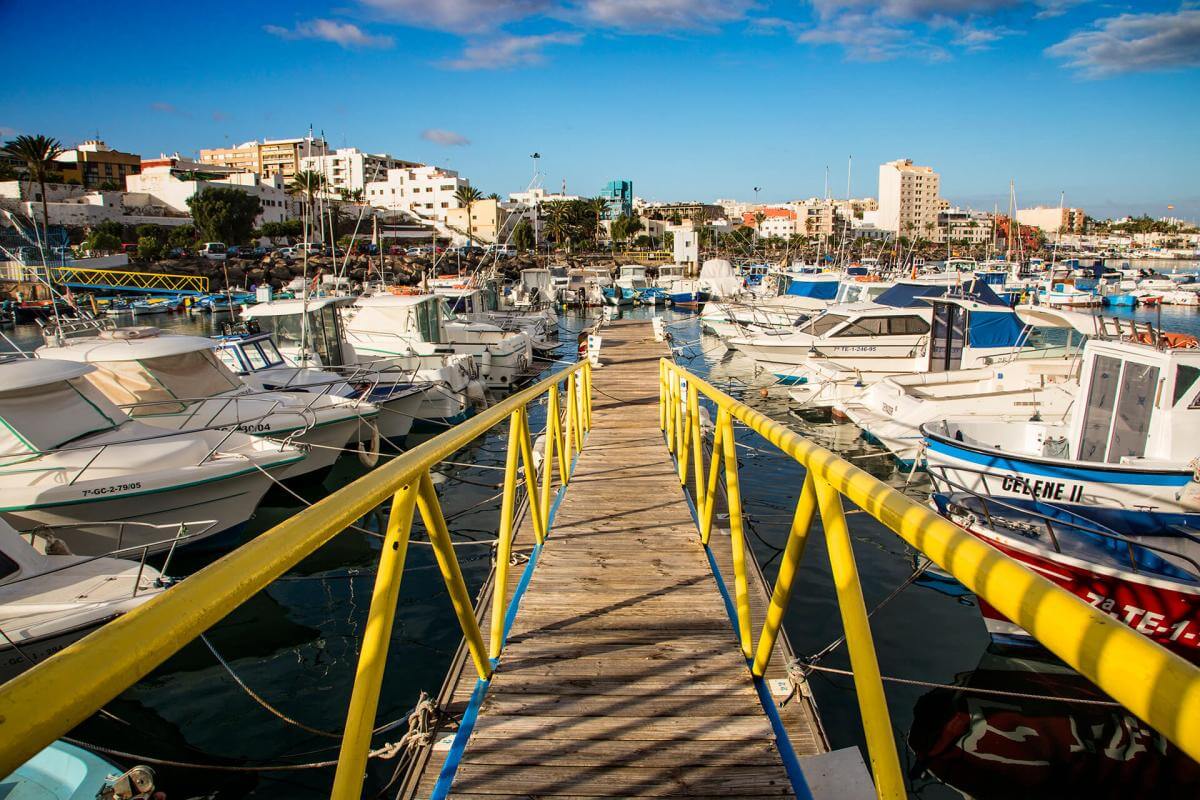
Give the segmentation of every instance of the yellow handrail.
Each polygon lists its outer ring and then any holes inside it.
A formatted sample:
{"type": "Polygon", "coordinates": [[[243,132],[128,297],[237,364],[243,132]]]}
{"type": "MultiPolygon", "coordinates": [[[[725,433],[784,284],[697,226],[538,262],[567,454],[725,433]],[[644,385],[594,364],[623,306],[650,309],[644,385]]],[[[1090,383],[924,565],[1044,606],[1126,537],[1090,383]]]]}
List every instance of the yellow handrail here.
{"type": "Polygon", "coordinates": [[[203,276],[167,273],[152,273],[66,266],[52,268],[53,279],[62,283],[78,283],[88,285],[100,285],[129,288],[175,291],[209,292],[209,279],[203,276]]]}
{"type": "Polygon", "coordinates": [[[700,536],[707,545],[711,532],[719,463],[724,462],[738,604],[739,637],[746,646],[749,609],[740,599],[746,568],[737,551],[744,551],[733,420],[738,420],[805,467],[806,474],[759,640],[750,665],[755,676],[764,676],[791,594],[812,519],[819,512],[825,534],[876,786],[880,798],[904,798],[905,789],[868,618],[842,507],[843,496],[875,518],[1019,626],[1194,759],[1200,759],[1200,669],[1013,560],[922,505],[827,450],[756,411],[665,358],[660,369],[660,423],[668,446],[681,460],[680,481],[686,486],[689,465],[696,476],[700,536]],[[714,403],[718,411],[707,483],[702,492],[699,488],[704,469],[699,445],[699,413],[690,396],[696,390],[714,403]],[[689,431],[693,442],[690,463],[685,442],[689,431]]]}
{"type": "MultiPolygon", "coordinates": [[[[9,774],[33,755],[84,720],[334,536],[390,498],[392,502],[346,724],[333,796],[359,797],[414,510],[420,513],[479,676],[490,677],[491,665],[429,473],[435,465],[507,419],[511,428],[504,496],[514,496],[518,480],[517,459],[524,455],[531,513],[539,539],[546,534],[539,520],[549,520],[550,493],[544,484],[539,497],[525,406],[545,393],[552,392],[542,479],[546,482],[557,451],[561,478],[565,478],[590,416],[590,364],[584,360],[509,397],[479,415],[410,450],[286,520],[125,615],[0,686],[0,775],[9,774]],[[565,379],[571,388],[566,400],[568,423],[574,422],[576,436],[562,445],[557,386],[565,379]]],[[[512,534],[514,503],[505,503],[500,530],[512,534]]],[[[497,578],[494,589],[502,620],[505,612],[506,583],[497,578]]],[[[496,570],[507,569],[508,557],[499,558],[496,570]]],[[[505,552],[511,543],[502,536],[499,545],[505,552]]]]}

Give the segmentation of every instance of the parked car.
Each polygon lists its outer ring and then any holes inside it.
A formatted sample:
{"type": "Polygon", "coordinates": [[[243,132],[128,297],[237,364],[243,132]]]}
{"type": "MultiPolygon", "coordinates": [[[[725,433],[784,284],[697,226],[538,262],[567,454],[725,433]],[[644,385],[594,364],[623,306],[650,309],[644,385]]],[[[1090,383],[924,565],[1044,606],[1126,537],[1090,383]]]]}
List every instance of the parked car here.
{"type": "Polygon", "coordinates": [[[453,251],[459,255],[466,256],[483,255],[487,252],[483,247],[475,246],[460,246],[453,251]]]}
{"type": "Polygon", "coordinates": [[[190,251],[186,248],[180,247],[172,247],[167,252],[167,258],[183,258],[191,255],[190,251]]]}
{"type": "Polygon", "coordinates": [[[297,248],[290,246],[280,248],[275,251],[275,255],[289,261],[294,260],[298,254],[297,248]]]}
{"type": "Polygon", "coordinates": [[[199,249],[199,255],[210,260],[223,261],[227,259],[227,254],[228,248],[224,243],[218,242],[207,242],[199,249]]]}
{"type": "Polygon", "coordinates": [[[138,243],[122,243],[120,247],[120,252],[125,254],[136,255],[138,251],[138,243]]]}

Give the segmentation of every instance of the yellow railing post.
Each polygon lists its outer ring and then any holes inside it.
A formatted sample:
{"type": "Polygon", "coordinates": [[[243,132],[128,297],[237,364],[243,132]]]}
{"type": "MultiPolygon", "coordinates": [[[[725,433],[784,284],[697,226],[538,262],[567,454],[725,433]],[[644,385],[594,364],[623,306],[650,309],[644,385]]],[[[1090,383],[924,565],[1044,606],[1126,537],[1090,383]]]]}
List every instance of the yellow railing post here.
{"type": "Polygon", "coordinates": [[[508,444],[500,521],[494,575],[493,600],[490,624],[490,656],[494,659],[499,657],[502,651],[507,598],[507,582],[512,546],[514,513],[521,431],[520,409],[510,414],[508,444]]]}
{"type": "MultiPolygon", "coordinates": [[[[547,404],[547,426],[545,434],[546,444],[541,475],[541,484],[539,502],[543,520],[549,521],[551,490],[553,479],[555,457],[557,448],[557,385],[551,387],[550,394],[547,404]]],[[[562,459],[559,455],[559,465],[560,477],[563,473],[562,459]]]]}
{"type": "Polygon", "coordinates": [[[569,456],[564,449],[563,423],[561,415],[559,387],[557,382],[551,385],[548,403],[548,418],[552,426],[552,434],[555,441],[560,484],[566,486],[570,467],[569,456]]]}
{"type": "Polygon", "coordinates": [[[690,452],[692,441],[692,426],[693,420],[691,408],[696,390],[694,384],[689,384],[687,390],[687,400],[681,419],[679,442],[679,454],[677,460],[679,479],[682,486],[686,487],[689,464],[690,452]]]}
{"type": "Polygon", "coordinates": [[[393,497],[361,650],[357,665],[332,793],[334,800],[356,800],[360,797],[374,724],[408,546],[418,486],[415,481],[401,487],[393,497]]]}
{"type": "Polygon", "coordinates": [[[474,611],[472,600],[467,589],[435,488],[428,471],[421,474],[418,486],[417,504],[456,614],[480,679],[487,680],[493,671],[488,660],[487,651],[474,611]]]}
{"type": "Polygon", "coordinates": [[[705,503],[701,517],[700,531],[702,544],[708,545],[710,539],[715,508],[716,492],[719,471],[722,455],[724,432],[724,423],[728,416],[728,411],[720,409],[714,431],[714,439],[712,451],[712,459],[710,464],[705,494],[705,503]]]}
{"type": "Polygon", "coordinates": [[[758,677],[764,677],[790,599],[799,564],[802,558],[816,507],[814,479],[809,471],[805,477],[778,572],[755,655],[752,671],[758,677]]]}
{"type": "Polygon", "coordinates": [[[576,381],[574,372],[567,378],[566,417],[566,448],[564,452],[566,456],[568,473],[563,479],[565,486],[569,481],[570,465],[572,464],[579,445],[576,435],[576,418],[575,387],[576,381]]]}
{"type": "Polygon", "coordinates": [[[533,453],[528,422],[528,415],[527,408],[523,406],[519,410],[521,434],[519,438],[522,462],[524,467],[526,492],[536,540],[539,544],[543,543],[548,532],[545,527],[543,514],[538,500],[537,473],[533,458],[533,453]]]}
{"type": "Polygon", "coordinates": [[[665,359],[660,359],[659,364],[659,390],[660,430],[665,432],[667,427],[667,409],[666,380],[667,368],[665,359]]]}
{"type": "Polygon", "coordinates": [[[903,800],[907,795],[900,767],[892,726],[849,534],[838,489],[822,478],[814,478],[815,494],[825,533],[833,576],[848,649],[874,778],[879,798],[903,800]]]}
{"type": "Polygon", "coordinates": [[[748,659],[752,655],[749,595],[746,566],[746,549],[736,451],[736,444],[732,418],[728,413],[725,417],[725,427],[722,443],[733,563],[735,576],[735,598],[737,611],[739,638],[743,655],[748,659]]]}
{"type": "Polygon", "coordinates": [[[673,455],[676,451],[676,435],[677,415],[676,394],[677,378],[673,370],[669,366],[666,373],[667,426],[666,437],[668,449],[673,455]]]}
{"type": "Polygon", "coordinates": [[[585,378],[581,400],[583,407],[584,430],[590,432],[592,425],[592,404],[591,400],[592,390],[592,366],[590,360],[584,364],[583,373],[585,378]]]}
{"type": "Polygon", "coordinates": [[[699,392],[698,387],[689,392],[691,424],[691,431],[694,466],[695,500],[697,509],[703,509],[706,497],[705,493],[702,439],[703,435],[700,420],[699,392]]]}

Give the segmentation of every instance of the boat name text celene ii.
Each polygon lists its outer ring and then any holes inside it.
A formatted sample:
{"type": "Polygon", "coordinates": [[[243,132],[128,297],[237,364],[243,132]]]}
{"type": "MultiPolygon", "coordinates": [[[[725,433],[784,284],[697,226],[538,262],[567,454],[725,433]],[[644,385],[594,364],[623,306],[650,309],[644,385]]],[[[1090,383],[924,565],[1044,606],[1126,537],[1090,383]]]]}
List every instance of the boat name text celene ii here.
{"type": "Polygon", "coordinates": [[[1084,485],[1047,480],[1032,480],[1016,475],[1004,475],[1002,482],[1002,489],[1007,492],[1011,492],[1026,495],[1035,499],[1061,501],[1072,503],[1078,503],[1082,498],[1084,485]]]}
{"type": "Polygon", "coordinates": [[[120,484],[81,490],[84,496],[97,496],[113,494],[140,489],[142,486],[142,482],[132,482],[134,483],[120,484]]]}
{"type": "Polygon", "coordinates": [[[1088,603],[1124,623],[1138,632],[1153,638],[1160,638],[1169,632],[1168,640],[1192,647],[1200,647],[1200,642],[1195,631],[1188,630],[1190,619],[1181,619],[1173,622],[1167,618],[1166,614],[1148,610],[1129,604],[1120,605],[1112,598],[1087,590],[1084,595],[1088,603]]]}

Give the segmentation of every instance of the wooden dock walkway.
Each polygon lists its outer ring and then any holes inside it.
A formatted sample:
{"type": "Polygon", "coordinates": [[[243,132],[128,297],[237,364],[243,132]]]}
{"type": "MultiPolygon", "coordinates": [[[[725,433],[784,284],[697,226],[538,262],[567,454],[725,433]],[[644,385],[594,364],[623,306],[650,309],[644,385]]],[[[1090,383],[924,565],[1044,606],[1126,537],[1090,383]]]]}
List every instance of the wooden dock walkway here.
{"type": "MultiPolygon", "coordinates": [[[[648,796],[727,797],[790,796],[794,792],[771,722],[760,701],[658,423],[658,360],[667,347],[654,341],[650,323],[641,320],[605,326],[600,368],[594,371],[593,427],[521,603],[500,664],[489,686],[450,786],[453,797],[625,797],[648,796]]],[[[796,756],[823,754],[828,748],[808,694],[798,692],[781,706],[775,703],[796,756]]],[[[435,742],[406,781],[407,797],[430,797],[446,759],[458,722],[454,719],[435,732],[435,742]]],[[[439,702],[455,718],[463,713],[476,685],[473,671],[461,648],[439,702]]],[[[767,676],[781,702],[788,694],[784,664],[791,653],[782,635],[767,676]]],[[[731,591],[733,576],[728,531],[715,530],[711,551],[731,591]]],[[[768,588],[753,570],[751,597],[756,628],[763,618],[768,588]]],[[[527,519],[518,530],[515,551],[529,553],[534,538],[527,519]]],[[[479,616],[486,631],[488,602],[481,602],[479,616]]],[[[520,568],[511,571],[510,596],[520,578],[520,568]]]]}

